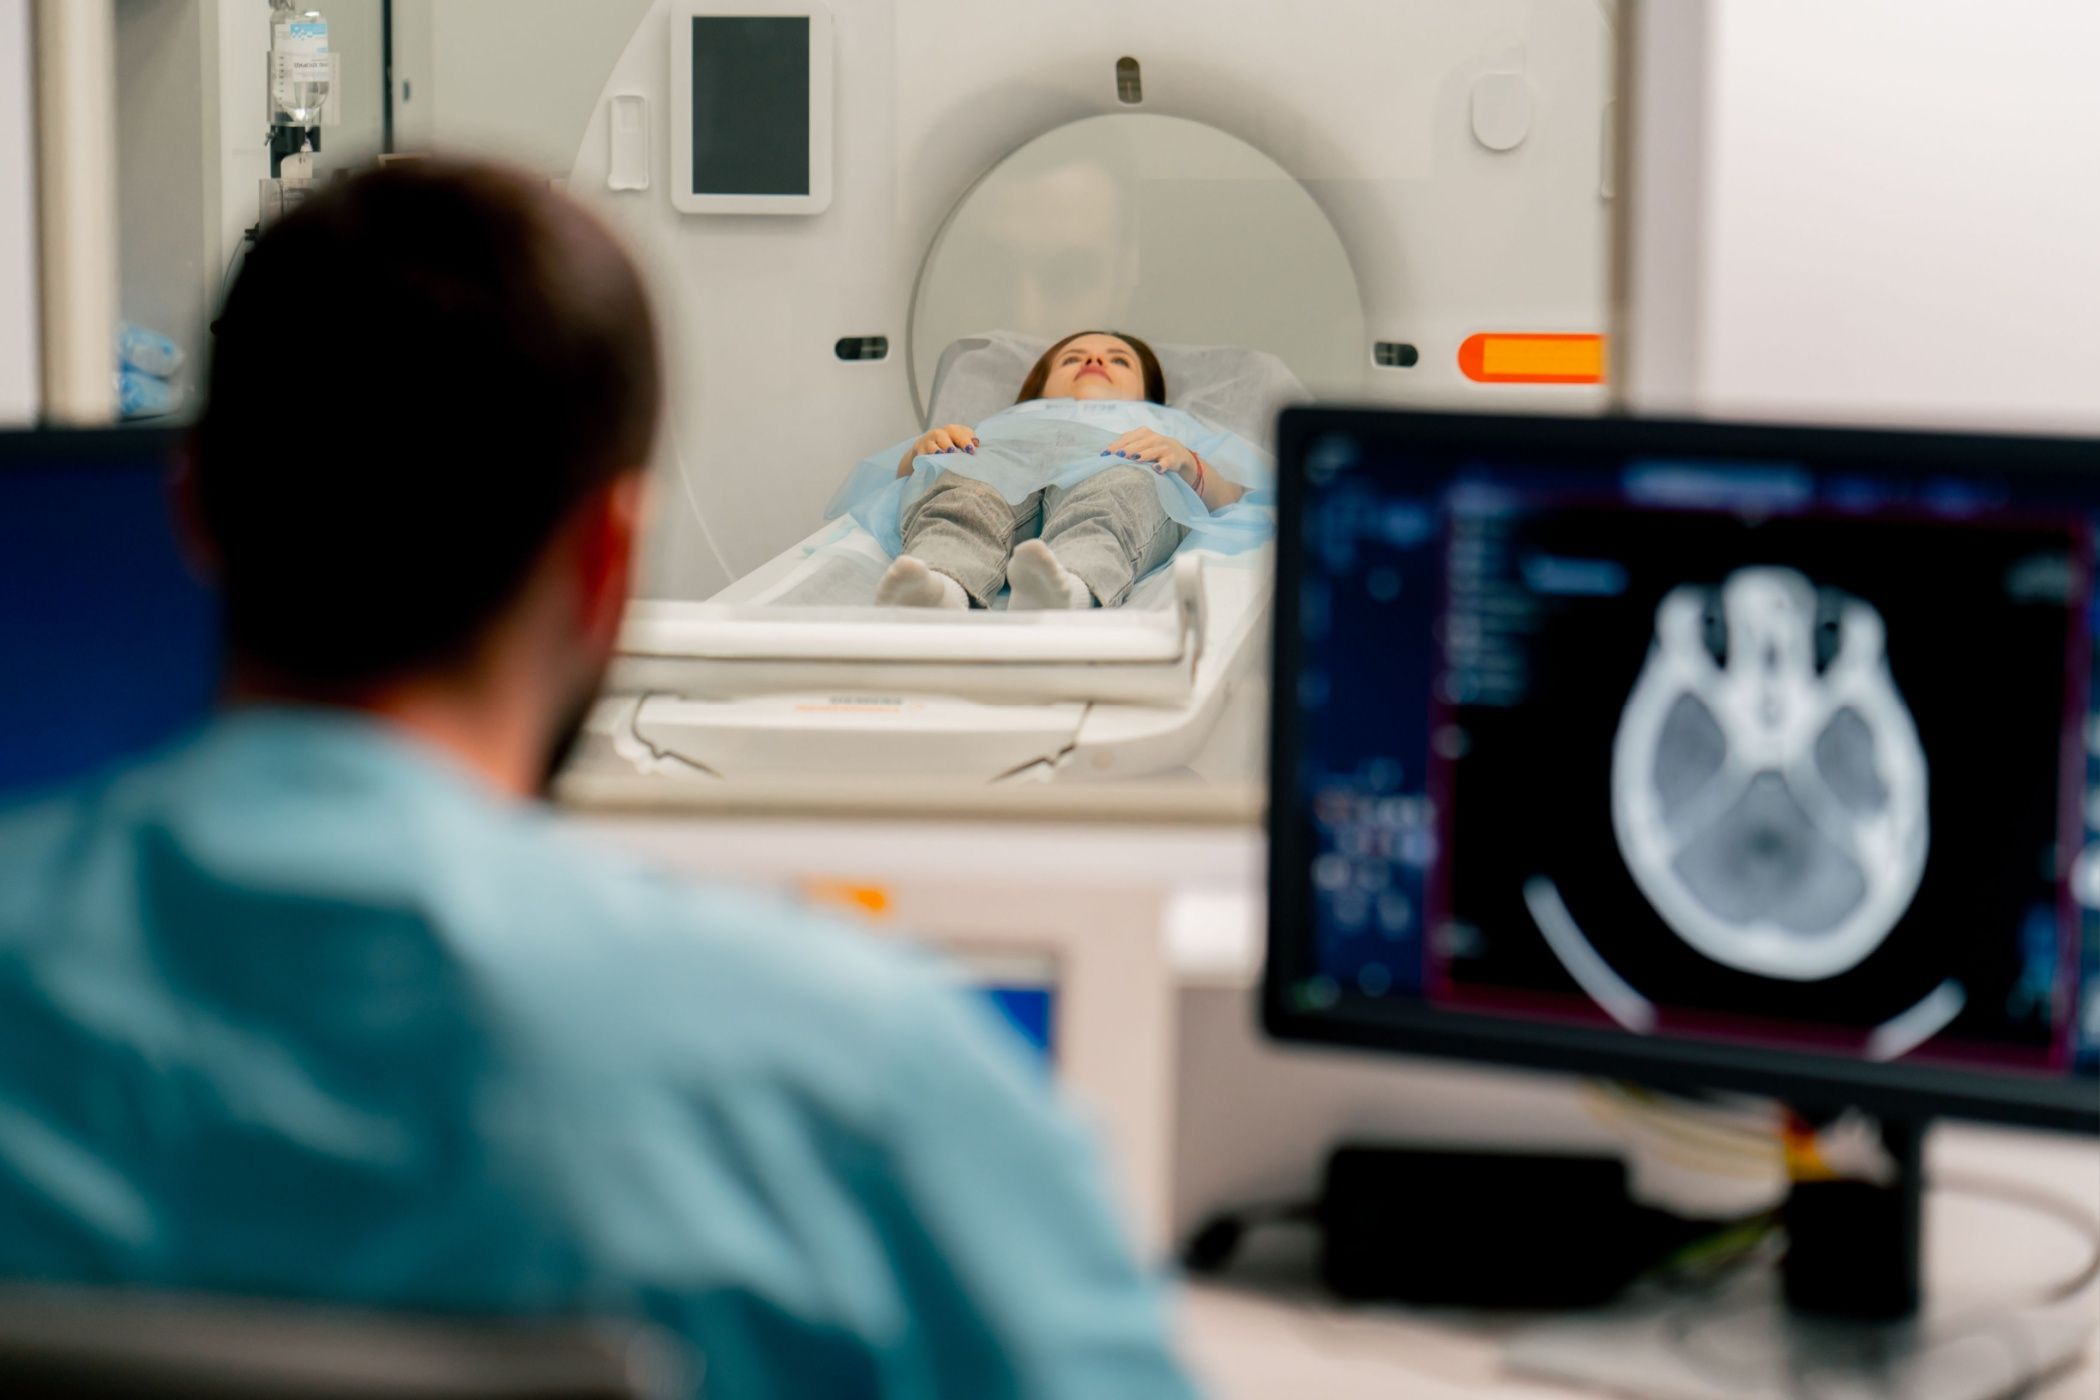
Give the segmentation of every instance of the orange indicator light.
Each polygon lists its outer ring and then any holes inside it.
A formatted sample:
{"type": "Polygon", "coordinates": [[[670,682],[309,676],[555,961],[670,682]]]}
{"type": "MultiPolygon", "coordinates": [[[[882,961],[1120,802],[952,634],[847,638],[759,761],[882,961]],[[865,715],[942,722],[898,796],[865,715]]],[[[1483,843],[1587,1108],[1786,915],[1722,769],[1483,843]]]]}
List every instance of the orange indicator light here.
{"type": "Polygon", "coordinates": [[[1462,374],[1476,382],[1494,384],[1595,384],[1603,381],[1605,344],[1601,334],[1478,333],[1467,338],[1459,348],[1458,361],[1462,374]]]}
{"type": "Polygon", "coordinates": [[[890,912],[893,899],[885,887],[858,885],[842,881],[811,879],[802,884],[802,893],[809,902],[849,911],[871,918],[881,918],[890,912]]]}

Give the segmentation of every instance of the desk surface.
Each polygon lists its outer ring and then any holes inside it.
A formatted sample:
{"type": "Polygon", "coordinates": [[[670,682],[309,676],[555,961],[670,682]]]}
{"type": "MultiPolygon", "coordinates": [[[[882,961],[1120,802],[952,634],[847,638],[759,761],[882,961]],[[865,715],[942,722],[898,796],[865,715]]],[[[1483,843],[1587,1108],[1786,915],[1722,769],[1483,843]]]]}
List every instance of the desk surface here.
{"type": "MultiPolygon", "coordinates": [[[[1225,1282],[1192,1285],[1184,1296],[1183,1332],[1190,1360],[1220,1400],[1267,1400],[1271,1397],[1376,1398],[1530,1400],[1590,1393],[1511,1376],[1500,1368],[1499,1344],[1523,1322],[1460,1312],[1341,1306],[1322,1299],[1312,1284],[1309,1240],[1273,1240],[1225,1282]]],[[[2016,1297],[2075,1272],[2093,1246],[2061,1223],[1996,1202],[1936,1192],[1928,1201],[1928,1284],[1957,1281],[1967,1297],[2016,1297]]],[[[1928,1169],[1943,1176],[2016,1182],[2048,1192],[2100,1219],[2100,1146],[2087,1140],[1951,1126],[1935,1129],[1928,1144],[1928,1169]]],[[[2090,1400],[2100,1393],[2100,1334],[2095,1334],[2078,1366],[2026,1394],[2032,1400],[2090,1400]]],[[[2081,1295],[2096,1328],[2100,1330],[2100,1286],[2081,1295]]]]}
{"type": "MultiPolygon", "coordinates": [[[[1039,899],[1044,843],[1056,841],[1062,869],[1085,869],[1093,891],[1149,889],[1169,895],[1165,942],[1182,984],[1215,987],[1227,994],[1218,1018],[1240,1050],[1217,1061],[1232,1125],[1242,1123],[1257,1093],[1248,1080],[1282,1052],[1257,1045],[1242,1003],[1259,968],[1261,837],[1255,829],[971,824],[954,820],[881,824],[836,820],[760,820],[674,814],[614,816],[600,813],[581,823],[591,834],[688,872],[763,881],[866,880],[969,890],[992,880],[1030,891],[1029,928],[1055,927],[1055,901],[1039,899]]],[[[1544,1397],[1574,1392],[1503,1375],[1497,1347],[1515,1325],[1505,1320],[1335,1306],[1310,1289],[1307,1256],[1265,1275],[1250,1267],[1243,1282],[1194,1287],[1184,1297],[1184,1334],[1188,1356],[1216,1395],[1232,1400],[1278,1397],[1544,1397]]],[[[2010,1298],[2063,1274],[2036,1276],[2078,1250],[2063,1226],[1989,1206],[1934,1203],[1931,1277],[1955,1277],[2010,1298]],[[2021,1258],[2020,1240],[2041,1244],[2048,1264],[2021,1258]]],[[[2045,1135],[1948,1126],[1933,1132],[1927,1151],[1932,1170],[2021,1181],[2062,1196],[2100,1218],[2100,1144],[2045,1135]]],[[[1475,1094],[1479,1079],[1402,1097],[1391,1083],[1368,1087],[1369,1067],[1359,1065],[1342,1101],[1384,1102],[1450,1130],[1457,1099],[1475,1094]]],[[[2100,1391],[2100,1351],[2089,1347],[2083,1367],[2031,1393],[2040,1400],[2092,1400],[2100,1391]]],[[[1206,1181],[1193,1198],[1206,1208],[1257,1183],[1272,1189],[1288,1165],[1279,1158],[1246,1180],[1206,1181]]],[[[1198,1151],[1249,1154],[1245,1133],[1236,1131],[1198,1151]]],[[[1291,1137],[1291,1158],[1316,1156],[1324,1136],[1291,1137]]],[[[1304,1078],[1282,1077],[1262,1089],[1273,1096],[1303,1092],[1304,1078]]],[[[1316,1111],[1291,1122],[1306,1133],[1334,1126],[1316,1111]]],[[[1494,1125],[1493,1105],[1463,1122],[1494,1125]]],[[[2100,1293],[2085,1298],[2100,1323],[2100,1293]]],[[[1218,1057],[1221,1045],[1205,1040],[1204,1053],[1218,1057]]]]}

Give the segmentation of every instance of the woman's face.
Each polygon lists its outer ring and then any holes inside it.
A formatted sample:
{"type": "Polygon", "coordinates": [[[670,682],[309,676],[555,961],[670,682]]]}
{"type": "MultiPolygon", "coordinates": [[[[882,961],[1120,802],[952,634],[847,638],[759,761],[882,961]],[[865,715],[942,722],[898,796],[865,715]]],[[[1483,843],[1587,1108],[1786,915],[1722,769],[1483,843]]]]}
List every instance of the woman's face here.
{"type": "Polygon", "coordinates": [[[1118,337],[1087,333],[1062,346],[1053,357],[1041,397],[1107,400],[1142,400],[1145,396],[1143,369],[1133,348],[1118,337]]]}

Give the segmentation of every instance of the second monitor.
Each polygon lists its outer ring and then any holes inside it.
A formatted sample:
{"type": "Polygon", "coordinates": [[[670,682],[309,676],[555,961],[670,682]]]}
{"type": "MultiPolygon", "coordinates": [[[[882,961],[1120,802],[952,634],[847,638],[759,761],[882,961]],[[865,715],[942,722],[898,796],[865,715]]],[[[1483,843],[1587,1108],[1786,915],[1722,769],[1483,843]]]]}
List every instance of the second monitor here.
{"type": "Polygon", "coordinates": [[[2100,446],[2084,443],[1580,420],[1312,411],[1286,415],[1281,470],[1269,1025],[1282,1034],[1773,1093],[1804,1104],[1857,1104],[1897,1118],[1950,1112],[2091,1129],[2100,1122],[2100,726],[2093,652],[2100,446]]]}

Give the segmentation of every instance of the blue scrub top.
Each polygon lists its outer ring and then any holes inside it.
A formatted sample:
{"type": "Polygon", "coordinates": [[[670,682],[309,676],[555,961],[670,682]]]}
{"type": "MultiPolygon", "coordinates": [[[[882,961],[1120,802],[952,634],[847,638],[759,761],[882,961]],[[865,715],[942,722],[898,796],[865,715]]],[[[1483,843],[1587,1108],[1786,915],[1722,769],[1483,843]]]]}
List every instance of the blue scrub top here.
{"type": "Polygon", "coordinates": [[[1151,1396],[1189,1393],[1169,1350],[1161,1289],[1130,1262],[1086,1141],[1050,1102],[1039,1070],[983,1006],[915,955],[879,945],[778,900],[675,885],[582,849],[543,808],[502,800],[428,749],[347,713],[260,709],[234,713],[158,759],[0,817],[0,1275],[460,1311],[644,1317],[669,1326],[704,1357],[707,1396],[1151,1396]]]}

